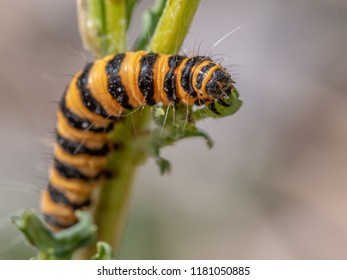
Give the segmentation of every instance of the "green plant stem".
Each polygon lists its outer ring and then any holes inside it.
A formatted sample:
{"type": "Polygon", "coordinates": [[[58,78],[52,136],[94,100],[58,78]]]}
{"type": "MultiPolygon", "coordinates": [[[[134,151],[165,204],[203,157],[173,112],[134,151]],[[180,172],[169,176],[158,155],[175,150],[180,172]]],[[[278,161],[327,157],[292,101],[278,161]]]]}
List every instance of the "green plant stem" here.
{"type": "Polygon", "coordinates": [[[165,54],[170,54],[178,52],[185,38],[200,2],[200,0],[180,0],[172,1],[168,0],[166,4],[165,8],[156,28],[151,41],[149,45],[149,49],[154,52],[165,54]]]}
{"type": "Polygon", "coordinates": [[[115,252],[118,252],[122,236],[128,215],[131,202],[132,188],[137,169],[136,165],[131,164],[130,160],[133,156],[128,154],[128,158],[126,160],[118,178],[109,182],[109,183],[104,186],[99,198],[100,203],[98,203],[95,213],[97,224],[99,229],[98,234],[98,240],[106,241],[110,244],[115,252]]]}
{"type": "MultiPolygon", "coordinates": [[[[146,148],[149,142],[149,137],[148,128],[150,123],[151,113],[150,108],[145,107],[142,111],[134,113],[125,120],[124,124],[118,124],[110,136],[115,142],[120,143],[122,148],[111,155],[109,159],[109,169],[113,171],[115,175],[113,179],[108,181],[101,189],[97,199],[97,203],[94,212],[95,221],[98,228],[97,240],[109,243],[112,247],[114,252],[118,252],[126,223],[131,203],[131,199],[134,179],[138,168],[147,158],[146,148]]],[[[83,250],[80,257],[84,259],[88,259],[95,254],[95,244],[83,250]]]]}

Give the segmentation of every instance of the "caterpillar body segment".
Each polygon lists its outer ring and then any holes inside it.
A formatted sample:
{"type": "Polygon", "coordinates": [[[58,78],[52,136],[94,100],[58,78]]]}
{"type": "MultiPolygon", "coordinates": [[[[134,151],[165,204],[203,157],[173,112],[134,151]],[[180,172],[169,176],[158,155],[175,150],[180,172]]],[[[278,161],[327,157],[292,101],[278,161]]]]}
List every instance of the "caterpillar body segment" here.
{"type": "Polygon", "coordinates": [[[56,137],[54,152],[54,162],[50,169],[49,183],[47,188],[42,195],[42,210],[45,221],[54,229],[58,230],[69,227],[78,221],[73,211],[80,209],[84,209],[90,205],[92,192],[106,177],[110,175],[106,168],[108,154],[115,148],[107,135],[118,122],[122,121],[122,116],[146,104],[150,106],[157,105],[206,105],[206,109],[219,113],[213,104],[217,101],[221,106],[230,107],[230,97],[234,88],[234,82],[228,72],[220,65],[213,62],[210,58],[203,56],[164,55],[139,51],[107,56],[88,64],[74,76],[62,98],[57,114],[56,137]]]}

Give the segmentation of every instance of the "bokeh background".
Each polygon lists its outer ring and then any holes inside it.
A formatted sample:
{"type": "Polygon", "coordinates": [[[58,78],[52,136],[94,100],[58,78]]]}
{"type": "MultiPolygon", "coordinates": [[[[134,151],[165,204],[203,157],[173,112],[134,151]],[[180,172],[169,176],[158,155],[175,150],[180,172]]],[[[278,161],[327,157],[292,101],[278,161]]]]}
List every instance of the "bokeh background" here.
{"type": "MultiPolygon", "coordinates": [[[[164,156],[171,160],[173,167],[172,175],[161,177],[153,162],[149,161],[138,173],[131,213],[120,255],[123,259],[347,259],[347,253],[347,44],[347,2],[343,0],[238,0],[212,1],[202,0],[191,30],[184,45],[183,51],[196,55],[198,45],[202,53],[209,52],[213,44],[236,27],[243,26],[211,50],[215,57],[225,57],[224,65],[230,65],[244,104],[241,110],[234,116],[219,120],[206,120],[199,125],[215,139],[215,147],[209,151],[204,142],[198,139],[185,140],[164,151],[164,156]]],[[[92,60],[81,44],[77,25],[75,1],[68,0],[54,1],[39,0],[25,1],[10,1],[0,0],[0,259],[25,259],[33,256],[33,252],[10,222],[9,217],[28,207],[38,209],[40,192],[47,183],[47,169],[50,162],[56,104],[71,76],[85,64],[84,56],[92,60]]],[[[153,1],[143,1],[137,10],[129,41],[133,42],[140,25],[139,14],[153,1]]]]}

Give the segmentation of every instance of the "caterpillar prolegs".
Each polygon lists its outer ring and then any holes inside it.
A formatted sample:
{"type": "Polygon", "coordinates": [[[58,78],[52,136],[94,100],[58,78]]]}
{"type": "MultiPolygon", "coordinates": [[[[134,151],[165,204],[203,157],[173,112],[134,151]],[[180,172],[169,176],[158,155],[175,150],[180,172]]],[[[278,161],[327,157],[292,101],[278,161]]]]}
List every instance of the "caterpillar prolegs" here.
{"type": "Polygon", "coordinates": [[[74,76],[63,96],[57,113],[56,140],[54,151],[54,162],[49,172],[49,185],[42,195],[42,210],[46,223],[56,230],[67,228],[76,223],[77,219],[74,213],[76,209],[82,209],[89,206],[91,202],[91,194],[93,190],[107,174],[106,166],[107,156],[113,147],[109,141],[107,135],[120,120],[120,116],[130,112],[145,104],[152,106],[157,104],[170,105],[204,105],[217,115],[221,114],[215,104],[216,100],[223,107],[229,106],[225,101],[234,89],[234,82],[226,69],[205,56],[197,56],[167,55],[138,51],[112,55],[88,64],[74,76]]]}

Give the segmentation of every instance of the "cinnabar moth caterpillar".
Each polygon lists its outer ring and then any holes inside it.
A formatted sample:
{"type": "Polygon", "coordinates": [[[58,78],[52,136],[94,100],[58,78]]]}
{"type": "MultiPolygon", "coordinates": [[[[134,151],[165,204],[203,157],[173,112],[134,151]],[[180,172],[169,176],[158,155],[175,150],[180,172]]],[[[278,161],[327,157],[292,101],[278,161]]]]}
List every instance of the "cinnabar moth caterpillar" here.
{"type": "Polygon", "coordinates": [[[220,114],[212,102],[218,101],[222,106],[230,106],[222,100],[230,95],[234,84],[230,74],[220,65],[212,61],[209,57],[201,56],[164,55],[142,51],[111,55],[88,64],[74,76],[62,98],[57,114],[56,141],[54,151],[54,163],[50,170],[49,182],[48,187],[42,194],[42,210],[46,223],[56,230],[67,228],[76,223],[77,219],[74,213],[76,209],[83,209],[89,206],[91,202],[91,194],[93,190],[107,174],[105,169],[108,152],[113,148],[106,135],[119,120],[119,116],[146,104],[150,106],[157,104],[163,104],[205,105],[216,114],[220,114]]]}

